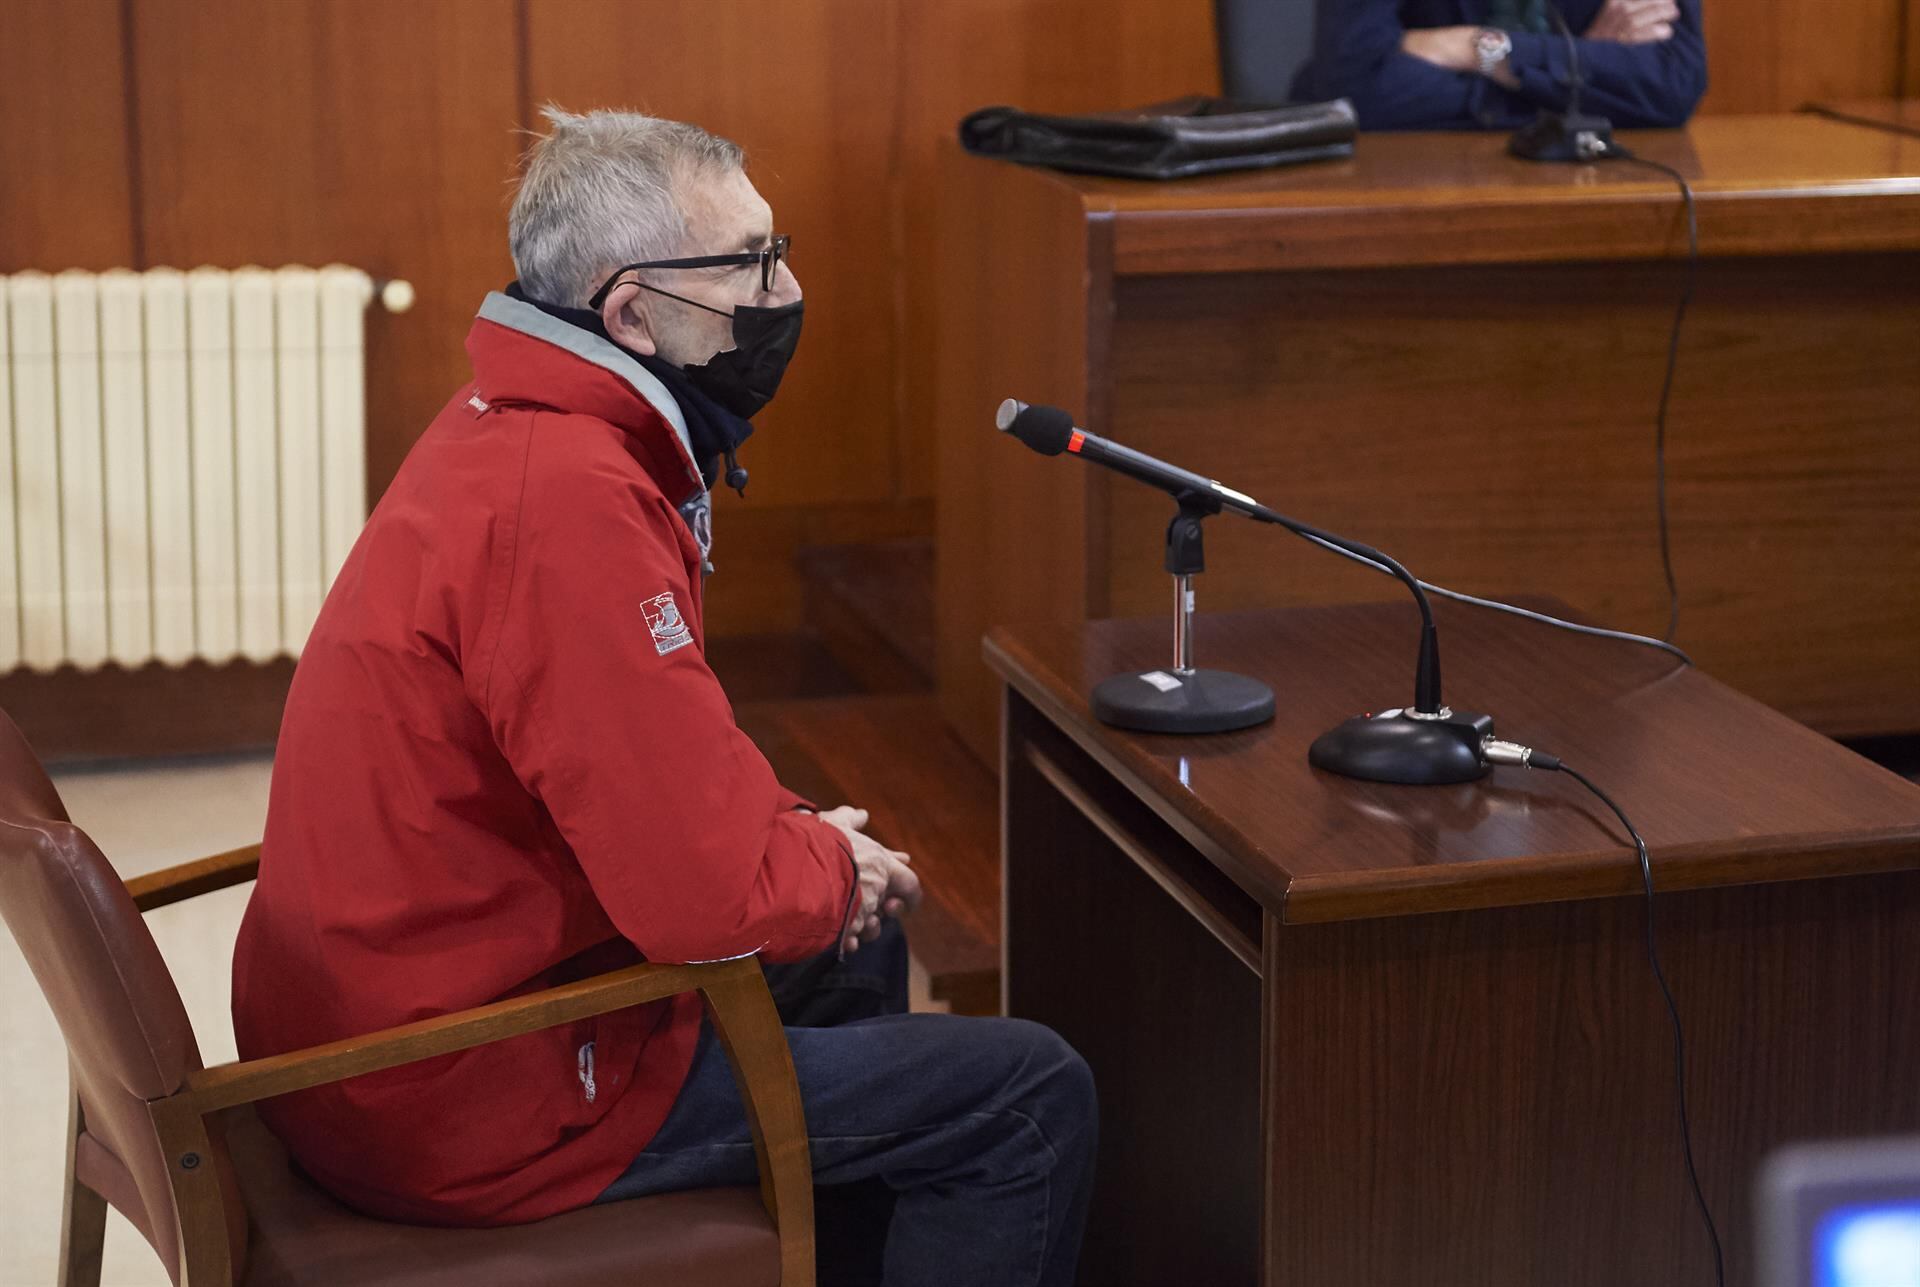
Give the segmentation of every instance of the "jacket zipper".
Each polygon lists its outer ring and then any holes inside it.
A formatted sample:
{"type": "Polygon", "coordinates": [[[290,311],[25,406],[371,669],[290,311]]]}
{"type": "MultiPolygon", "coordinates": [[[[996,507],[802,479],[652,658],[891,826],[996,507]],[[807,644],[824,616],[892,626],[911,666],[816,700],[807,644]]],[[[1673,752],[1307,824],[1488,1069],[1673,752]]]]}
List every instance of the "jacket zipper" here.
{"type": "Polygon", "coordinates": [[[590,1104],[595,1101],[597,1090],[595,1075],[595,1042],[589,1041],[580,1047],[578,1053],[578,1076],[583,1088],[585,1101],[590,1104]]]}

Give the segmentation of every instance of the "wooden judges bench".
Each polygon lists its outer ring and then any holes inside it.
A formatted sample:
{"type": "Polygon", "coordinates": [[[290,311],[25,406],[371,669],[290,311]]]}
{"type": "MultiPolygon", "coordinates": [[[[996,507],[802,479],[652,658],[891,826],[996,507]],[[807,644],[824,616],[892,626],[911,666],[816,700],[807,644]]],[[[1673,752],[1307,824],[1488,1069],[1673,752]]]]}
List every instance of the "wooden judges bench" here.
{"type": "MultiPolygon", "coordinates": [[[[1654,423],[1672,319],[1686,275],[1687,223],[1674,181],[1638,164],[1540,165],[1509,158],[1498,134],[1364,135],[1348,161],[1160,184],[1061,175],[966,156],[952,145],[943,161],[939,386],[939,677],[943,708],[977,752],[991,759],[998,710],[978,642],[989,625],[1163,613],[1172,606],[1160,559],[1170,499],[1077,461],[1040,459],[993,431],[993,410],[1007,396],[1071,408],[1078,423],[1231,484],[1292,515],[1384,548],[1428,580],[1489,596],[1547,590],[1603,623],[1658,635],[1668,616],[1656,528],[1654,423]]],[[[1701,120],[1683,132],[1624,132],[1623,143],[1688,175],[1697,193],[1702,264],[1681,347],[1666,444],[1674,562],[1681,600],[1678,640],[1713,675],[1827,734],[1844,736],[1920,731],[1920,261],[1920,138],[1810,114],[1701,120]]],[[[1378,599],[1392,591],[1380,578],[1280,533],[1225,517],[1209,525],[1208,573],[1199,579],[1199,664],[1206,665],[1210,609],[1378,599]]]]}
{"type": "Polygon", "coordinates": [[[1810,104],[1804,109],[1833,119],[1920,138],[1920,98],[1882,98],[1876,99],[1833,100],[1810,104]]]}

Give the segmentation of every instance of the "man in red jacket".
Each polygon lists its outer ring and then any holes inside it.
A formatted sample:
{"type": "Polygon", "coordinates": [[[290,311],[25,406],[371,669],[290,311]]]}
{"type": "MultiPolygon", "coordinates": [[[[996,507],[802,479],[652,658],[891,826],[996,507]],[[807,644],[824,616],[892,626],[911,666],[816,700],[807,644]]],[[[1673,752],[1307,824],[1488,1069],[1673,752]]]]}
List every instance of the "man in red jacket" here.
{"type": "MultiPolygon", "coordinates": [[[[908,860],[865,836],[859,810],[815,811],[776,782],[704,661],[702,586],[713,536],[708,490],[722,469],[743,484],[735,456],[799,338],[801,291],[737,147],[691,126],[627,113],[550,114],[553,131],[534,145],[509,223],[518,282],[485,300],[467,343],[474,371],[413,448],[340,573],[302,655],[283,719],[258,882],[236,948],[233,1008],[241,1055],[253,1058],[457,1010],[642,960],[684,962],[758,953],[776,969],[823,1199],[842,1186],[887,1195],[864,1238],[889,1283],[1067,1284],[1084,1222],[1095,1137],[1094,1094],[1085,1063],[1051,1031],[1022,1021],[899,1014],[902,947],[889,919],[919,900],[908,860]],[[847,1003],[886,992],[889,1005],[847,1003]]],[[[685,996],[266,1102],[261,1113],[310,1175],[354,1207],[400,1221],[476,1225],[528,1221],[584,1205],[677,1188],[752,1182],[755,1161],[742,1106],[696,997],[685,996]]]]}

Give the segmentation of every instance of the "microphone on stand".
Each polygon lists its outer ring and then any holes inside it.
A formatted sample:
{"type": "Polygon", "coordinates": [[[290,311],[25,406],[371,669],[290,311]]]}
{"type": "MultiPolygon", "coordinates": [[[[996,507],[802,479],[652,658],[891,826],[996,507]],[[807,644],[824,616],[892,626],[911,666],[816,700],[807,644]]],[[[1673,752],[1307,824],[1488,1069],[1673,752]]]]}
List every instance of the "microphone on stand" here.
{"type": "MultiPolygon", "coordinates": [[[[1198,566],[1183,574],[1176,566],[1175,535],[1187,521],[1197,562],[1200,518],[1225,510],[1282,527],[1305,538],[1337,547],[1384,568],[1409,588],[1421,613],[1421,624],[1413,706],[1347,720],[1315,740],[1309,752],[1310,763],[1324,770],[1362,779],[1409,784],[1439,784],[1476,780],[1489,770],[1481,748],[1494,735],[1491,716],[1454,712],[1443,704],[1437,635],[1430,604],[1418,580],[1394,559],[1376,549],[1292,519],[1223,484],[1075,427],[1070,414],[1054,407],[1032,406],[1010,398],[1002,403],[996,415],[996,427],[1043,455],[1073,454],[1170,493],[1182,504],[1169,532],[1168,562],[1177,579],[1176,648],[1191,650],[1191,575],[1198,566]]],[[[1252,719],[1205,728],[1129,722],[1130,709],[1113,710],[1099,699],[1102,691],[1146,676],[1123,676],[1105,681],[1095,692],[1094,712],[1105,722],[1152,731],[1219,731],[1261,721],[1252,719]]],[[[1175,668],[1190,659],[1185,650],[1175,668]]]]}
{"type": "Polygon", "coordinates": [[[1244,513],[1255,504],[1251,499],[1200,476],[1078,430],[1066,411],[1007,399],[996,414],[996,426],[1042,455],[1077,454],[1168,492],[1175,498],[1179,509],[1167,528],[1164,567],[1174,578],[1173,664],[1167,668],[1112,676],[1094,687],[1089,706],[1096,717],[1114,726],[1149,732],[1185,734],[1233,731],[1263,723],[1274,717],[1275,699],[1271,687],[1254,678],[1195,666],[1192,622],[1194,611],[1193,577],[1204,570],[1203,521],[1229,507],[1244,513]]]}
{"type": "Polygon", "coordinates": [[[1558,6],[1549,0],[1547,7],[1552,20],[1566,42],[1569,61],[1569,108],[1565,114],[1542,110],[1535,120],[1512,135],[1509,141],[1509,153],[1524,159],[1549,162],[1589,162],[1607,158],[1614,150],[1612,126],[1608,118],[1582,114],[1580,104],[1583,77],[1576,40],[1558,6]]]}
{"type": "Polygon", "coordinates": [[[1074,427],[1070,413],[1055,407],[1027,404],[1011,397],[1003,402],[996,413],[996,427],[1043,455],[1073,454],[1178,496],[1188,492],[1208,495],[1219,501],[1221,507],[1252,517],[1260,507],[1253,499],[1217,482],[1074,427]]]}

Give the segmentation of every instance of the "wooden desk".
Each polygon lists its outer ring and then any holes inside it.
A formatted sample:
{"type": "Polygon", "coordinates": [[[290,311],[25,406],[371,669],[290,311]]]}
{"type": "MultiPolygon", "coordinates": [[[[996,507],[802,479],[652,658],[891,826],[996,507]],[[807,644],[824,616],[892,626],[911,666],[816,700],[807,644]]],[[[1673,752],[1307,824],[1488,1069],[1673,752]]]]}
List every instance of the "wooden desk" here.
{"type": "Polygon", "coordinates": [[[1839,100],[1810,104],[1805,110],[1839,121],[1895,132],[1920,138],[1920,98],[1885,98],[1879,99],[1839,100]]]}
{"type": "MultiPolygon", "coordinates": [[[[1707,1245],[1686,1187],[1675,1134],[1672,1035],[1644,954],[1646,911],[1637,864],[1613,817],[1566,776],[1512,769],[1463,787],[1392,787],[1329,777],[1307,767],[1306,745],[1343,716],[1409,697],[1414,613],[1400,604],[1293,609],[1204,618],[1198,643],[1209,664],[1260,675],[1277,688],[1279,717],[1268,727],[1206,739],[1123,734],[1091,721],[1084,694],[1109,673],[1163,664],[1167,632],[1157,619],[995,631],[985,650],[1002,692],[1007,1012],[1051,1023],[1089,1058],[1102,1096],[1102,1155],[1082,1281],[1107,1286],[1154,1283],[1478,1287],[1661,1287],[1710,1281],[1707,1245]]],[[[1663,655],[1444,605],[1440,612],[1451,703],[1493,713],[1503,735],[1558,753],[1614,794],[1653,852],[1660,952],[1686,1025],[1694,1145],[1735,1284],[1752,1282],[1750,1187],[1763,1154],[1788,1139],[1920,1129],[1920,952],[1920,789],[1663,655]]]]}
{"type": "MultiPolygon", "coordinates": [[[[1430,580],[1489,595],[1545,587],[1605,623],[1658,634],[1667,620],[1655,519],[1654,419],[1687,236],[1673,182],[1638,165],[1540,166],[1509,158],[1496,135],[1365,135],[1351,161],[1158,185],[1060,175],[949,153],[943,163],[939,392],[939,676],[944,710],[983,757],[993,753],[994,692],[976,651],[987,626],[1157,613],[1167,597],[1160,556],[1170,501],[1078,463],[1037,458],[991,431],[993,409],[1007,395],[1069,407],[1086,426],[1229,482],[1288,512],[1384,548],[1430,580]]],[[[1690,174],[1698,194],[1703,266],[1684,338],[1670,416],[1669,491],[1683,643],[1715,674],[1825,732],[1846,735],[1920,730],[1920,324],[1920,141],[1804,115],[1703,119],[1685,132],[1622,135],[1630,147],[1690,174]]],[[[1372,574],[1248,524],[1217,524],[1201,608],[1367,600],[1387,592],[1372,574]]]]}

